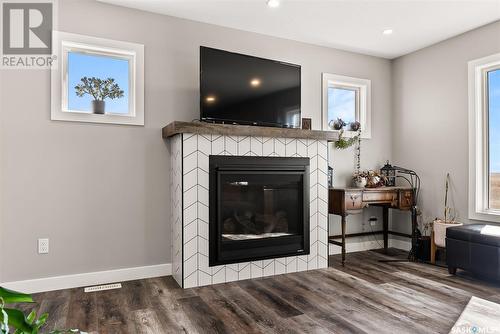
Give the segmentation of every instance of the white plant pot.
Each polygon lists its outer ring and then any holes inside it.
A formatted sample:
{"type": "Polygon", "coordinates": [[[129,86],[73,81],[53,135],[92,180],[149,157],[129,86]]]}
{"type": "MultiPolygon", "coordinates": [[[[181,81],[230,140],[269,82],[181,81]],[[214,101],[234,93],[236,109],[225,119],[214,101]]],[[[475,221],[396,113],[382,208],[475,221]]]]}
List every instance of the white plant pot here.
{"type": "Polygon", "coordinates": [[[364,188],[367,184],[367,179],[363,177],[364,178],[356,179],[355,179],[353,183],[356,188],[364,188]]]}
{"type": "Polygon", "coordinates": [[[434,243],[439,247],[445,247],[446,229],[450,227],[454,227],[463,225],[462,223],[454,222],[446,222],[446,223],[442,220],[434,220],[433,224],[434,238],[434,243]]]}

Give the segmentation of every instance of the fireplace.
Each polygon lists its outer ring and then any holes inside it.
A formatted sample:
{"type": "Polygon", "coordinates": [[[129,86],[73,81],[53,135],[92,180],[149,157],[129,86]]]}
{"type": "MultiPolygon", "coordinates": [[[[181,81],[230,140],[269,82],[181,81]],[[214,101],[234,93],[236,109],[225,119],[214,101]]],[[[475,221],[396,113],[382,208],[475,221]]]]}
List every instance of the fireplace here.
{"type": "MultiPolygon", "coordinates": [[[[195,131],[194,127],[208,127],[207,132],[197,133],[184,132],[168,136],[170,159],[170,178],[172,241],[172,275],[181,287],[189,288],[323,268],[328,267],[328,149],[327,138],[318,136],[323,133],[330,136],[333,132],[326,132],[286,129],[274,129],[277,133],[271,134],[272,128],[244,127],[198,123],[192,123],[191,131],[195,131]],[[262,190],[260,198],[266,198],[268,202],[274,198],[269,195],[277,192],[278,175],[293,175],[294,190],[291,195],[282,195],[288,189],[282,184],[275,206],[258,209],[253,216],[260,219],[249,219],[255,226],[245,231],[242,227],[228,227],[227,239],[222,239],[223,226],[217,215],[219,187],[223,185],[222,176],[232,174],[237,176],[260,175],[259,186],[262,190]],[[256,230],[262,226],[262,217],[269,218],[269,211],[277,218],[287,217],[286,222],[275,223],[272,228],[256,230]],[[291,213],[285,210],[283,214],[277,212],[283,198],[290,198],[285,209],[297,209],[291,213]],[[262,129],[263,133],[245,134],[242,129],[262,129]],[[219,128],[225,130],[234,128],[238,135],[216,132],[219,128]],[[266,176],[270,173],[276,177],[270,178],[266,176]],[[292,205],[292,200],[302,204],[292,205]],[[294,136],[294,138],[283,137],[279,135],[294,136]],[[275,239],[279,246],[272,245],[275,239]],[[250,240],[231,240],[245,238],[250,240]]],[[[251,179],[238,178],[228,182],[228,187],[242,190],[253,184],[251,179]]],[[[253,198],[247,193],[240,194],[242,200],[253,198]]],[[[246,215],[236,214],[239,219],[246,215]]],[[[236,212],[243,211],[236,206],[236,212]]]]}
{"type": "Polygon", "coordinates": [[[209,266],[309,254],[309,158],[293,157],[266,157],[209,155],[209,266]]]}

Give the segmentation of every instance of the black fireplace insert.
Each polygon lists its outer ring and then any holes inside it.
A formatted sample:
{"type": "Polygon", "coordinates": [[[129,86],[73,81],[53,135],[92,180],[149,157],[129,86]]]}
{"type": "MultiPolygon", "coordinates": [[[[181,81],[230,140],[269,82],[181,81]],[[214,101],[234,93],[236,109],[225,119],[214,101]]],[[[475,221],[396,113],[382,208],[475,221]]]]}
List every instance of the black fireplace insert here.
{"type": "Polygon", "coordinates": [[[309,254],[309,158],[301,158],[221,156],[211,155],[209,159],[209,266],[282,257],[309,254]]]}

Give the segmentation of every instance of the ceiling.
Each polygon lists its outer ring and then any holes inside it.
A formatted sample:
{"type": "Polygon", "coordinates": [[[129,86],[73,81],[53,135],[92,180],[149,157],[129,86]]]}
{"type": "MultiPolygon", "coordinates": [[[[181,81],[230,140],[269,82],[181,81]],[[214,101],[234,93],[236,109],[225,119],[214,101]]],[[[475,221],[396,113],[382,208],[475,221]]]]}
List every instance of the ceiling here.
{"type": "Polygon", "coordinates": [[[99,1],[222,26],[350,51],[392,59],[406,54],[500,19],[500,0],[281,0],[278,8],[267,7],[266,0],[99,0],[99,1]],[[394,34],[384,35],[382,31],[391,28],[394,34]]]}

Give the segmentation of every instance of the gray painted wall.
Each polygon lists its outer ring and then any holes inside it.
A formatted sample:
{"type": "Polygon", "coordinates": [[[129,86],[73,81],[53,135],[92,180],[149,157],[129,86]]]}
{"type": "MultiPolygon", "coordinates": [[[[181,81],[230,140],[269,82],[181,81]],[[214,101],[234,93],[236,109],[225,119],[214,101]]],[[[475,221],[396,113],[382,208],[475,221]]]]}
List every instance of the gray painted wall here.
{"type": "MultiPolygon", "coordinates": [[[[302,103],[303,117],[313,117],[313,128],[319,129],[321,122],[321,72],[327,72],[372,79],[373,139],[363,142],[363,168],[378,168],[391,154],[391,64],[388,60],[174,18],[84,0],[59,2],[59,26],[62,31],[145,44],[145,95],[146,125],[142,127],[88,124],[50,121],[50,76],[48,71],[1,71],[0,119],[1,179],[0,282],[166,263],[171,262],[169,213],[168,166],[169,152],[159,130],[173,120],[190,120],[198,118],[198,47],[203,45],[295,63],[302,65],[302,103]],[[50,237],[50,255],[36,255],[38,237],[50,237]]],[[[335,185],[345,185],[354,167],[353,150],[332,152],[336,174],[335,185]]],[[[366,216],[351,217],[350,231],[362,230],[361,221],[366,221],[366,216]]]]}
{"type": "MultiPolygon", "coordinates": [[[[393,63],[393,105],[394,117],[393,121],[394,131],[393,157],[397,163],[415,170],[420,174],[422,181],[421,207],[423,211],[423,220],[428,221],[443,215],[445,174],[450,171],[451,179],[451,195],[452,205],[457,211],[457,220],[468,224],[468,123],[468,61],[500,52],[500,23],[499,21],[397,59],[393,63]]],[[[399,224],[398,217],[394,214],[395,229],[401,229],[405,224],[399,224]]]]}

